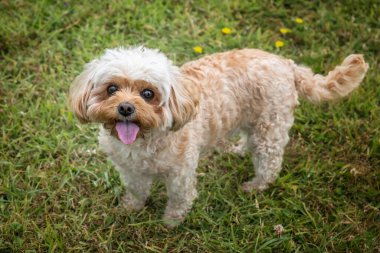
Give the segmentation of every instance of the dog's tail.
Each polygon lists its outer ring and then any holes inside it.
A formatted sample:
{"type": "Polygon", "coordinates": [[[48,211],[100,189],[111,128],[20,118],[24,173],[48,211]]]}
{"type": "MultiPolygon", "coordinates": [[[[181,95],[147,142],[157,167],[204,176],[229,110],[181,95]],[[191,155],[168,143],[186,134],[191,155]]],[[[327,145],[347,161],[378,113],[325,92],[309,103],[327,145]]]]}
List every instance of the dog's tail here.
{"type": "Polygon", "coordinates": [[[368,64],[364,60],[363,56],[359,54],[352,54],[345,59],[341,65],[335,67],[335,69],[329,72],[327,76],[323,76],[318,74],[316,75],[308,68],[295,65],[294,70],[296,88],[300,96],[304,97],[310,101],[315,103],[325,101],[333,100],[347,95],[358,86],[363,79],[368,68],[368,64]]]}

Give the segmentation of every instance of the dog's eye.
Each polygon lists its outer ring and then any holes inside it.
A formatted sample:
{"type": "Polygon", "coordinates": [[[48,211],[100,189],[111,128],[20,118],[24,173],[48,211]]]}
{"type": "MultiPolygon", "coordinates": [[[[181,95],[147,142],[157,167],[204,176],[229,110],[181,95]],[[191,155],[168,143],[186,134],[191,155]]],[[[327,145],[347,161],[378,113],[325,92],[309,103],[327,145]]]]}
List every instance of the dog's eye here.
{"type": "Polygon", "coordinates": [[[152,90],[148,89],[144,89],[141,93],[141,95],[144,99],[149,100],[153,98],[154,96],[154,92],[152,90]]]}
{"type": "Polygon", "coordinates": [[[112,95],[113,94],[117,91],[118,91],[118,86],[114,85],[116,84],[112,84],[107,87],[107,91],[108,95],[112,95]]]}

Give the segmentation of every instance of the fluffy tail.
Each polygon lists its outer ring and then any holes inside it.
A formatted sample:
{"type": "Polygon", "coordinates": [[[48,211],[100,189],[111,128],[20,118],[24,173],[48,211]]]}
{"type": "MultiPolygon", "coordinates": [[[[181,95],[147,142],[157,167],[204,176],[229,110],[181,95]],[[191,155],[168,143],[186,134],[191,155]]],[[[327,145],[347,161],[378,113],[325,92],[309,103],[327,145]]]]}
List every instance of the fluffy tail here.
{"type": "Polygon", "coordinates": [[[294,71],[296,88],[299,94],[312,102],[319,102],[332,100],[343,97],[347,95],[358,86],[363,79],[368,68],[368,64],[364,60],[363,56],[359,54],[352,54],[347,57],[340,66],[336,66],[334,70],[330,71],[326,77],[318,74],[316,75],[308,68],[295,65],[294,71]]]}

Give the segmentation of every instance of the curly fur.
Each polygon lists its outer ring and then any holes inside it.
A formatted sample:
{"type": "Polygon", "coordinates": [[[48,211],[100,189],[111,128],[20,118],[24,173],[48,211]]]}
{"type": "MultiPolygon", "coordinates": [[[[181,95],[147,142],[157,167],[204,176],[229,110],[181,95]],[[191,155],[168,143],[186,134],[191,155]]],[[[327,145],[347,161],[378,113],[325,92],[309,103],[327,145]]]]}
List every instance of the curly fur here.
{"type": "Polygon", "coordinates": [[[166,182],[168,199],[164,217],[169,225],[174,225],[183,220],[197,195],[196,186],[196,172],[199,156],[232,134],[241,133],[243,137],[235,151],[249,150],[252,154],[256,177],[242,185],[245,191],[264,190],[276,179],[280,171],[284,149],[289,139],[288,132],[294,121],[293,112],[298,103],[299,95],[313,102],[327,101],[345,96],[358,86],[364,77],[368,67],[361,55],[350,55],[337,67],[326,76],[314,75],[310,69],[297,65],[291,60],[255,49],[246,49],[214,54],[185,64],[180,68],[176,68],[160,51],[140,47],[136,48],[121,48],[108,50],[102,57],[89,63],[83,73],[74,81],[70,93],[70,102],[74,112],[82,122],[94,122],[103,123],[99,136],[100,146],[113,162],[120,173],[126,189],[123,199],[126,208],[130,210],[142,209],[149,194],[151,184],[154,179],[158,178],[166,182]],[[123,144],[113,130],[115,122],[122,119],[116,109],[117,104],[124,101],[134,102],[137,107],[136,118],[144,130],[132,145],[123,144]],[[155,87],[158,91],[161,100],[155,104],[146,102],[139,97],[139,93],[133,91],[135,82],[141,80],[155,87]],[[110,98],[103,91],[109,82],[124,83],[118,96],[110,98]],[[153,117],[155,124],[144,126],[144,122],[153,117]]]}

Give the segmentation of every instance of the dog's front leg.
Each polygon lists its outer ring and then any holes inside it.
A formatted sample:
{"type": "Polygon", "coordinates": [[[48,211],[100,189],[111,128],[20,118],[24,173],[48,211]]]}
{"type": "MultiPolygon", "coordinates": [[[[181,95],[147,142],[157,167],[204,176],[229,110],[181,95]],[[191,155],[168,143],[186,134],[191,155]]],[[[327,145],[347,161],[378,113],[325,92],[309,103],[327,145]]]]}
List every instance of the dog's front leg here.
{"type": "Polygon", "coordinates": [[[197,196],[196,183],[196,173],[195,169],[185,168],[179,168],[172,171],[166,178],[166,184],[168,197],[168,201],[163,219],[168,227],[173,227],[181,223],[184,219],[186,215],[191,208],[193,201],[197,196]]]}
{"type": "Polygon", "coordinates": [[[147,175],[136,174],[131,172],[124,172],[121,176],[126,189],[123,197],[122,198],[123,202],[123,206],[129,211],[137,211],[143,208],[146,200],[149,195],[152,182],[152,177],[147,175]]]}

